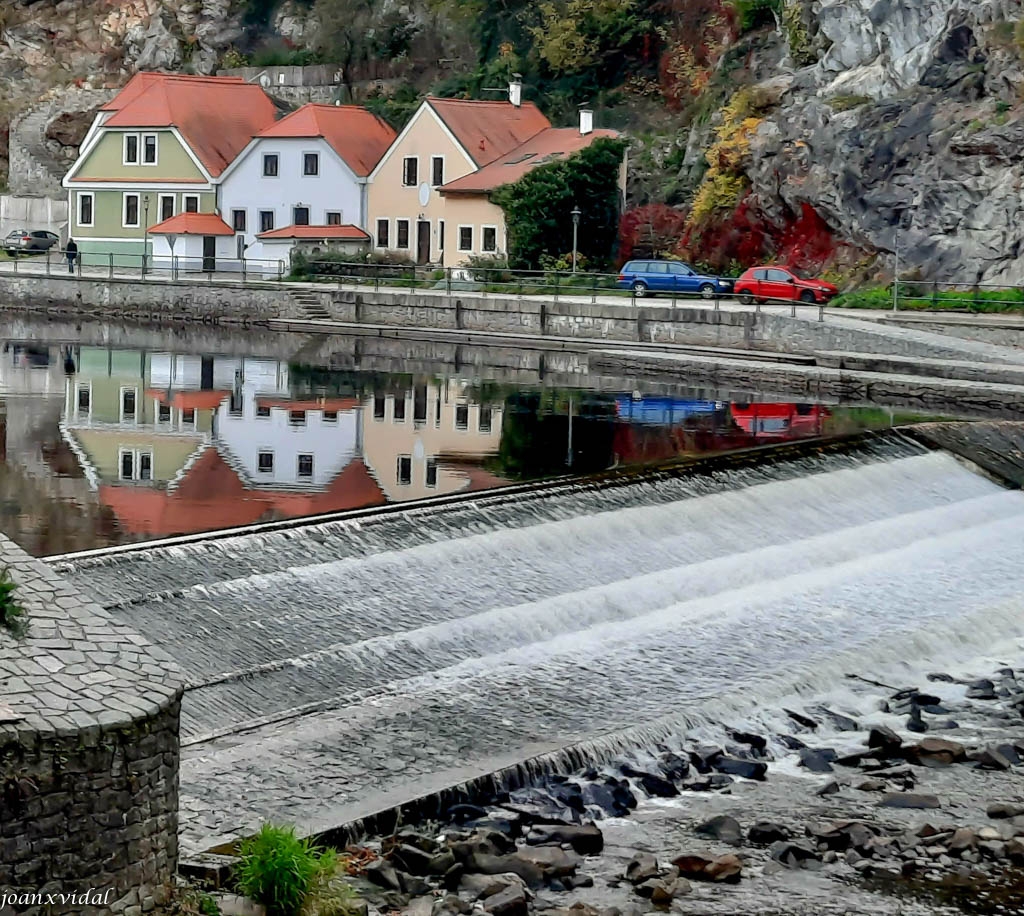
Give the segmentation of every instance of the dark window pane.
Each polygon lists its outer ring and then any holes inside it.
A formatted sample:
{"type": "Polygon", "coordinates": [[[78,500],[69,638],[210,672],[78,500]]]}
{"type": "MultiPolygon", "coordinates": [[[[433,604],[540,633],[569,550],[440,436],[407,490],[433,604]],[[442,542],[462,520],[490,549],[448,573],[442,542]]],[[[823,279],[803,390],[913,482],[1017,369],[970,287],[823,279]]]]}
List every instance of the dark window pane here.
{"type": "Polygon", "coordinates": [[[263,174],[267,177],[277,177],[278,173],[278,158],[277,154],[265,154],[263,160],[263,174]]]}
{"type": "Polygon", "coordinates": [[[313,454],[300,454],[298,457],[298,476],[301,478],[311,478],[313,475],[313,454]]]}
{"type": "Polygon", "coordinates": [[[444,184],[444,161],[443,157],[433,157],[432,162],[432,184],[435,186],[439,186],[444,184]]]}
{"type": "Polygon", "coordinates": [[[309,207],[296,207],[293,211],[293,221],[294,225],[309,225],[309,207]]]}
{"type": "Polygon", "coordinates": [[[437,483],[437,462],[435,458],[428,458],[426,462],[425,481],[427,487],[436,487],[437,483]]]}
{"type": "Polygon", "coordinates": [[[319,155],[315,153],[306,153],[304,156],[304,166],[303,171],[305,176],[316,176],[319,172],[319,155]]]}
{"type": "Polygon", "coordinates": [[[377,247],[385,248],[389,246],[389,220],[385,219],[377,219],[377,247]]]}
{"type": "Polygon", "coordinates": [[[406,417],[406,402],[404,396],[399,396],[394,399],[393,418],[395,422],[404,422],[406,417]]]}
{"type": "Polygon", "coordinates": [[[339,212],[335,211],[326,213],[326,225],[341,225],[341,220],[342,214],[339,212]]]}
{"type": "Polygon", "coordinates": [[[270,473],[273,471],[274,461],[273,453],[268,451],[262,451],[258,453],[258,471],[265,473],[270,473]]]}
{"type": "Polygon", "coordinates": [[[409,220],[397,220],[397,237],[396,246],[400,249],[405,249],[409,247],[409,220]]]}
{"type": "Polygon", "coordinates": [[[411,484],[411,475],[412,463],[411,456],[399,456],[397,460],[397,481],[399,485],[407,485],[411,484]]]}
{"type": "Polygon", "coordinates": [[[456,406],[455,415],[455,424],[457,429],[461,429],[463,430],[468,428],[468,404],[460,404],[456,406]]]}
{"type": "Polygon", "coordinates": [[[238,232],[244,232],[246,229],[246,210],[233,210],[233,229],[238,232]]]}

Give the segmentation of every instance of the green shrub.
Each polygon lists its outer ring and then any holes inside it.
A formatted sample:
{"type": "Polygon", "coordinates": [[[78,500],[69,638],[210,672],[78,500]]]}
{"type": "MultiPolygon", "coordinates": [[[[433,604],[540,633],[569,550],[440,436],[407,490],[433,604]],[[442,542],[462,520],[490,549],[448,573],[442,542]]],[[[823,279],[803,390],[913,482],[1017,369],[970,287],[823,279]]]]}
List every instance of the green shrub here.
{"type": "Polygon", "coordinates": [[[204,895],[199,899],[198,908],[201,916],[221,916],[221,912],[219,907],[215,900],[210,895],[204,895]]]}
{"type": "Polygon", "coordinates": [[[313,891],[336,872],[337,858],[334,852],[317,849],[310,840],[297,838],[294,828],[264,824],[259,833],[242,843],[240,863],[237,867],[238,886],[241,892],[267,907],[267,916],[298,916],[313,891]]]}
{"type": "Polygon", "coordinates": [[[493,255],[474,255],[469,257],[465,265],[474,280],[482,282],[499,283],[507,283],[512,281],[512,274],[509,268],[508,260],[505,256],[493,255]]]}
{"type": "Polygon", "coordinates": [[[773,25],[781,18],[783,11],[783,0],[731,0],[731,4],[739,19],[740,31],[744,32],[767,25],[773,25]]]}
{"type": "Polygon", "coordinates": [[[0,575],[0,626],[17,638],[22,638],[27,634],[29,627],[27,615],[24,609],[18,601],[15,593],[17,586],[12,579],[8,568],[4,568],[0,575]]]}

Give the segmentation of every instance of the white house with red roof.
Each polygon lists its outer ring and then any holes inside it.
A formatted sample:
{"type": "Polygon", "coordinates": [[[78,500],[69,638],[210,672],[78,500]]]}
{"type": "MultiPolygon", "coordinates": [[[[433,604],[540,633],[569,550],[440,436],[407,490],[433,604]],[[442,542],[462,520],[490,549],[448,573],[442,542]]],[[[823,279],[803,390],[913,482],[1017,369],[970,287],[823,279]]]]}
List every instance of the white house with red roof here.
{"type": "Polygon", "coordinates": [[[294,247],[314,254],[322,250],[360,251],[368,246],[367,221],[368,176],[395,139],[395,132],[387,123],[361,107],[307,104],[259,132],[221,175],[219,195],[222,216],[236,235],[238,254],[253,260],[287,258],[294,247]]]}
{"type": "Polygon", "coordinates": [[[69,236],[75,239],[85,263],[112,263],[115,267],[139,266],[143,252],[152,256],[157,233],[167,229],[168,221],[181,217],[163,237],[165,244],[184,235],[201,259],[205,256],[209,265],[232,249],[233,230],[219,219],[217,186],[225,170],[258,133],[276,122],[276,108],[262,88],[237,78],[142,72],[134,76],[119,94],[99,111],[63,184],[69,194],[69,236]]]}

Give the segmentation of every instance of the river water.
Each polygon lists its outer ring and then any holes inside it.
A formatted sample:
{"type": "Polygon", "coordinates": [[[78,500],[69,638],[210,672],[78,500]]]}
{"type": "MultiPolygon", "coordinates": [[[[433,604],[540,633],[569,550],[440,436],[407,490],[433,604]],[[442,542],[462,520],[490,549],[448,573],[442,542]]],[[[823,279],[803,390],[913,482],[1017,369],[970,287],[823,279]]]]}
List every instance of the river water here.
{"type": "Polygon", "coordinates": [[[0,529],[35,555],[52,555],[179,535],[481,490],[558,475],[580,474],[813,436],[830,436],[914,418],[879,407],[794,403],[763,392],[722,392],[693,389],[683,380],[658,385],[596,375],[587,369],[585,355],[473,348],[421,342],[53,323],[9,319],[0,328],[0,529]]]}

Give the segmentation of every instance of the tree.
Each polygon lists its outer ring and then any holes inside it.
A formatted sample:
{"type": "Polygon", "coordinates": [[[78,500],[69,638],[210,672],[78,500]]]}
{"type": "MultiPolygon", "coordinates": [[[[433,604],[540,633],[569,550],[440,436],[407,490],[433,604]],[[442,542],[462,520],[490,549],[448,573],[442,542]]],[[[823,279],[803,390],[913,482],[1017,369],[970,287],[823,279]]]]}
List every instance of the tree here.
{"type": "Polygon", "coordinates": [[[495,189],[490,198],[504,210],[509,240],[509,258],[511,266],[538,267],[542,255],[560,255],[572,250],[573,227],[571,212],[577,206],[581,212],[577,250],[591,262],[606,263],[611,259],[616,240],[620,204],[619,173],[626,147],[625,141],[600,137],[588,147],[564,159],[538,166],[515,182],[495,189]]]}
{"type": "Polygon", "coordinates": [[[613,72],[617,70],[618,59],[637,38],[650,31],[652,23],[638,14],[637,0],[550,0],[539,5],[541,22],[530,29],[538,53],[554,74],[577,74],[597,68],[613,72]]]}

